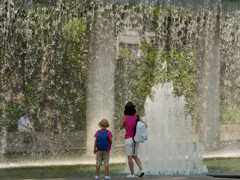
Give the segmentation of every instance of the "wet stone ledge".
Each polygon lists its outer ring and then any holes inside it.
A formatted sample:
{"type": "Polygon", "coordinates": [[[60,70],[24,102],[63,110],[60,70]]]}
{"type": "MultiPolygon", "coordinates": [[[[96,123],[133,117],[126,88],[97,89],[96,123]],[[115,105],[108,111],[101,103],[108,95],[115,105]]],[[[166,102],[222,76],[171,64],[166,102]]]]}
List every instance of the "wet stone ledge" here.
{"type": "MultiPolygon", "coordinates": [[[[33,142],[29,134],[18,132],[8,132],[5,139],[2,133],[0,134],[1,138],[0,143],[0,152],[4,154],[17,154],[40,153],[56,152],[71,151],[79,151],[86,152],[86,132],[82,131],[76,132],[64,132],[56,135],[51,132],[37,132],[37,134],[41,139],[37,142],[33,142]]],[[[124,134],[117,131],[113,137],[113,147],[115,153],[121,153],[124,149],[124,134]]],[[[93,139],[94,142],[94,136],[93,139]]]]}
{"type": "MultiPolygon", "coordinates": [[[[85,136],[86,136],[84,132],[66,132],[55,135],[51,132],[37,132],[37,134],[40,138],[38,142],[33,142],[30,136],[30,135],[24,133],[16,132],[8,132],[5,139],[6,140],[2,139],[0,143],[0,149],[2,153],[11,154],[25,153],[40,152],[57,151],[78,150],[84,150],[86,144],[85,140],[85,136]]],[[[1,137],[3,137],[2,134],[1,137]]]]}

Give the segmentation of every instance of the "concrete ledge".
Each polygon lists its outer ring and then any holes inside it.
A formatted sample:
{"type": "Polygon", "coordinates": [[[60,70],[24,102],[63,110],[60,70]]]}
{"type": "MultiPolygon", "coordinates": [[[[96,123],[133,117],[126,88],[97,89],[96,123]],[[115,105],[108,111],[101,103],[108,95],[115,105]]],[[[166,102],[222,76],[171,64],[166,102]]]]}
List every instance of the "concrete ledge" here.
{"type": "Polygon", "coordinates": [[[236,179],[240,179],[240,174],[209,174],[206,176],[210,176],[214,178],[229,178],[236,179]]]}
{"type": "MultiPolygon", "coordinates": [[[[25,153],[40,152],[58,151],[75,150],[85,150],[86,142],[86,136],[85,132],[81,131],[77,131],[79,132],[64,132],[56,135],[51,132],[37,132],[37,134],[40,138],[39,142],[33,143],[33,142],[30,136],[20,132],[8,132],[5,137],[7,138],[3,138],[0,142],[0,150],[2,153],[11,154],[25,153]],[[27,140],[29,141],[25,141],[25,138],[29,139],[27,140]]],[[[1,137],[3,137],[3,134],[0,134],[1,137]]]]}
{"type": "MultiPolygon", "coordinates": [[[[0,133],[1,138],[0,145],[0,152],[10,154],[27,153],[38,152],[61,151],[86,151],[86,132],[82,131],[74,132],[69,132],[65,131],[55,136],[52,132],[47,131],[45,132],[37,132],[38,136],[42,139],[38,142],[34,144],[31,140],[31,137],[19,132],[9,132],[4,136],[7,138],[3,139],[4,135],[0,133]],[[30,142],[25,141],[26,137],[30,142]]],[[[230,148],[239,149],[240,145],[240,125],[222,125],[220,130],[221,146],[220,150],[226,150],[226,151],[230,148]]],[[[116,130],[113,135],[114,144],[113,145],[118,153],[121,153],[124,149],[124,131],[120,131],[116,130]]],[[[194,132],[194,126],[193,129],[194,132]]]]}
{"type": "MultiPolygon", "coordinates": [[[[220,140],[223,141],[239,141],[240,139],[240,125],[236,124],[232,124],[230,125],[221,125],[220,130],[220,140]]],[[[196,132],[196,127],[194,126],[192,126],[192,130],[195,134],[196,132]]]]}
{"type": "Polygon", "coordinates": [[[240,140],[240,125],[233,124],[231,125],[221,125],[220,133],[220,137],[221,141],[233,141],[240,140]]]}
{"type": "MultiPolygon", "coordinates": [[[[84,131],[69,132],[65,131],[59,134],[54,134],[51,132],[47,131],[45,132],[37,132],[37,134],[40,138],[39,142],[34,143],[29,135],[19,132],[7,132],[7,134],[0,133],[1,138],[0,143],[0,153],[5,154],[24,154],[35,153],[48,152],[71,151],[79,151],[86,152],[86,132],[84,131]],[[5,136],[7,138],[2,138],[5,136]],[[27,137],[27,142],[26,140],[27,137]]],[[[120,132],[116,131],[113,137],[113,145],[115,153],[121,153],[124,149],[124,131],[120,132]]],[[[93,139],[94,142],[94,136],[93,139]]]]}

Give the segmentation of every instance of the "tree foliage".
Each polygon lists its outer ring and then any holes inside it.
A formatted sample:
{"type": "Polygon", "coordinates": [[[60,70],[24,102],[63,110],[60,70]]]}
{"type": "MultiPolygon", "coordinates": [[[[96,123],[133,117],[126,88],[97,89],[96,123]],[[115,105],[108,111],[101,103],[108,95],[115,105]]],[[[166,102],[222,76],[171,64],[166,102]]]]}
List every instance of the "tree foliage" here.
{"type": "Polygon", "coordinates": [[[189,53],[189,52],[172,48],[168,51],[166,50],[161,53],[160,54],[156,47],[152,44],[144,44],[142,47],[143,56],[141,62],[141,69],[137,72],[139,80],[138,88],[140,96],[145,99],[147,95],[151,95],[151,88],[158,83],[162,83],[163,84],[167,82],[173,82],[175,96],[184,96],[188,102],[187,107],[188,111],[192,114],[194,110],[195,99],[196,79],[196,68],[195,61],[196,59],[194,55],[189,53]]]}

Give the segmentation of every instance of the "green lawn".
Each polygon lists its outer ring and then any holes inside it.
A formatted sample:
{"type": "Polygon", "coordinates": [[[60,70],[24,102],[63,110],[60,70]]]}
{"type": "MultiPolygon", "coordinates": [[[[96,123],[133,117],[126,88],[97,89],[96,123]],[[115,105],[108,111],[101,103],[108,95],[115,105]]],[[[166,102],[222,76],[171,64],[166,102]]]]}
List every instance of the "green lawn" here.
{"type": "Polygon", "coordinates": [[[224,173],[229,172],[229,173],[233,172],[234,173],[239,173],[240,175],[240,159],[236,158],[227,158],[229,159],[221,158],[217,159],[206,159],[204,160],[204,164],[207,165],[209,173],[212,174],[220,173],[224,173]]]}
{"type": "MultiPolygon", "coordinates": [[[[18,168],[0,169],[0,179],[8,180],[17,179],[31,179],[38,178],[36,179],[53,178],[75,178],[90,177],[94,177],[95,175],[95,166],[88,166],[77,165],[73,166],[60,166],[42,167],[18,168]]],[[[110,175],[113,176],[117,176],[121,174],[124,170],[125,169],[125,165],[119,164],[117,165],[111,165],[110,168],[110,175]]],[[[101,175],[104,175],[104,166],[102,166],[101,171],[101,175]]]]}
{"type": "MultiPolygon", "coordinates": [[[[18,168],[14,168],[0,169],[0,179],[8,180],[19,179],[32,179],[37,178],[35,179],[54,178],[75,178],[90,177],[94,177],[95,173],[95,166],[91,165],[77,165],[73,166],[61,166],[39,167],[32,167],[18,168]]],[[[207,165],[210,174],[223,173],[228,172],[239,173],[240,175],[240,159],[205,159],[203,164],[207,165]]],[[[110,174],[112,177],[115,176],[121,176],[124,172],[125,168],[125,164],[113,164],[115,165],[110,165],[110,174]]],[[[104,175],[104,166],[102,166],[101,169],[101,175],[104,175]]]]}

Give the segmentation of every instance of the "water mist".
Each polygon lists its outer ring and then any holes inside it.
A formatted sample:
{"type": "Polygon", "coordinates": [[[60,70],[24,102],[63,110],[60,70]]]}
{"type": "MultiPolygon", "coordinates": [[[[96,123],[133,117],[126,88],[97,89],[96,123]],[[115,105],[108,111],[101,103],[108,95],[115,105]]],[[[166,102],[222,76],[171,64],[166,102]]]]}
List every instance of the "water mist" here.
{"type": "Polygon", "coordinates": [[[206,173],[208,168],[202,163],[203,147],[199,142],[198,135],[193,133],[191,123],[191,117],[185,114],[184,108],[185,108],[185,97],[176,97],[173,93],[173,87],[171,83],[168,83],[164,85],[160,84],[152,88],[152,97],[147,97],[145,104],[145,116],[142,118],[147,122],[148,126],[149,139],[145,143],[140,144],[139,155],[142,161],[143,167],[147,174],[152,175],[166,174],[170,175],[177,174],[181,174],[185,175],[206,173]]]}

